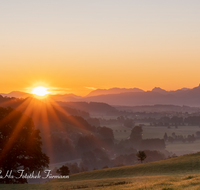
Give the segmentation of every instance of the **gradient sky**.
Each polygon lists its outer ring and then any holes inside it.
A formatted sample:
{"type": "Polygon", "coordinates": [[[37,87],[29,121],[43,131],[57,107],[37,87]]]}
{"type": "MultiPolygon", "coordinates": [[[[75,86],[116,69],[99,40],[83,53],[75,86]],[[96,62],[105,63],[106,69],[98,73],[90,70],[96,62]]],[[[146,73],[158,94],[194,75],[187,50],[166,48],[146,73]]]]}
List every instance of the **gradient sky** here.
{"type": "Polygon", "coordinates": [[[102,88],[121,87],[130,88],[137,87],[145,90],[149,90],[156,86],[169,90],[185,87],[191,88],[200,84],[200,0],[103,0],[16,0],[2,0],[0,3],[0,92],[9,92],[15,90],[27,91],[33,86],[44,84],[48,86],[53,87],[55,91],[66,91],[66,93],[75,93],[81,95],[85,95],[94,88],[102,88]]]}

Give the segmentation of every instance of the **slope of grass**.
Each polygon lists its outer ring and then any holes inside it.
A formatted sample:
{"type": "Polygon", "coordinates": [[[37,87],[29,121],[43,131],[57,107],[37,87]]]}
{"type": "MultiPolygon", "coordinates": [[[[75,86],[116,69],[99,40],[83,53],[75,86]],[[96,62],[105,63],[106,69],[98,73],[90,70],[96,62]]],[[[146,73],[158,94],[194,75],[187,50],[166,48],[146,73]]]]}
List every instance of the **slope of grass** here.
{"type": "Polygon", "coordinates": [[[190,190],[196,190],[200,189],[200,153],[196,153],[194,154],[186,155],[156,162],[141,164],[137,165],[98,170],[87,172],[71,175],[69,179],[58,179],[52,180],[47,183],[43,184],[2,185],[0,183],[0,189],[5,190],[35,190],[39,189],[50,190],[59,190],[82,189],[87,190],[91,189],[119,190],[123,189],[130,190],[128,189],[141,190],[183,190],[181,189],[190,190]]]}
{"type": "MultiPolygon", "coordinates": [[[[199,153],[191,154],[178,157],[150,163],[141,164],[129,166],[120,167],[104,169],[92,171],[76,174],[70,176],[70,179],[67,179],[67,181],[72,181],[86,180],[91,179],[89,180],[95,179],[122,178],[126,177],[143,176],[163,175],[167,175],[188,174],[193,174],[200,173],[200,151],[199,153]]],[[[66,181],[63,179],[57,179],[53,182],[59,181],[57,182],[66,181]]]]}

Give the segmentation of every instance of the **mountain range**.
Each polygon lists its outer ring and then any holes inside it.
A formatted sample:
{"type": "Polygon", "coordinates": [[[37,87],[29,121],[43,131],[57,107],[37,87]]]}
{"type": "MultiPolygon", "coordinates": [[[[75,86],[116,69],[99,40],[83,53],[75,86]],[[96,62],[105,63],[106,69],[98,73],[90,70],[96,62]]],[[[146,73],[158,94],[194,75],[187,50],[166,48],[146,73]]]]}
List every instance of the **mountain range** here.
{"type": "Polygon", "coordinates": [[[137,88],[132,88],[128,89],[124,88],[113,88],[109,89],[97,89],[90,92],[87,96],[88,97],[101,95],[110,94],[118,94],[122,93],[135,92],[144,92],[144,90],[137,88]]]}
{"type": "Polygon", "coordinates": [[[23,98],[25,98],[31,96],[29,95],[31,94],[27,93],[19,91],[13,91],[7,94],[5,93],[0,93],[0,95],[4,96],[3,97],[7,96],[8,97],[23,98]]]}
{"type": "MultiPolygon", "coordinates": [[[[56,101],[67,102],[75,102],[79,101],[86,102],[103,102],[112,105],[136,106],[141,105],[169,104],[178,105],[196,106],[196,107],[200,106],[200,85],[196,87],[191,89],[187,88],[184,88],[173,91],[167,91],[161,88],[157,87],[154,88],[150,91],[145,91],[141,89],[137,88],[129,88],[131,89],[123,88],[100,89],[92,91],[88,95],[83,97],[72,94],[56,95],[50,95],[51,98],[56,101]]],[[[8,94],[0,94],[3,96],[23,98],[30,96],[30,94],[17,91],[15,91],[8,94]]]]}

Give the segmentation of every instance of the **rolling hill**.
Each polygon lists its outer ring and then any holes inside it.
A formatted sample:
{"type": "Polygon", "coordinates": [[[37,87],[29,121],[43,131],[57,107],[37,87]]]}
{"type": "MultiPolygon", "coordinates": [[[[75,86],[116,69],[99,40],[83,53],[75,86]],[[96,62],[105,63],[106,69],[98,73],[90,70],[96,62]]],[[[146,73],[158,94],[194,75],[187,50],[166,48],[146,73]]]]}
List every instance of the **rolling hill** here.
{"type": "Polygon", "coordinates": [[[130,166],[120,167],[105,169],[97,170],[71,175],[70,174],[69,179],[53,179],[46,183],[40,184],[0,184],[0,188],[6,190],[31,190],[44,189],[55,190],[86,189],[90,190],[95,189],[104,189],[109,190],[114,189],[119,190],[123,189],[132,190],[144,190],[142,189],[151,190],[183,190],[181,189],[190,190],[198,190],[200,186],[200,153],[196,153],[194,154],[186,155],[178,157],[150,163],[141,164],[130,166]]]}
{"type": "MultiPolygon", "coordinates": [[[[168,175],[187,174],[200,174],[200,151],[199,153],[191,154],[168,159],[154,162],[140,164],[136,165],[120,167],[111,168],[92,171],[77,174],[71,175],[69,180],[68,181],[91,180],[96,179],[119,178],[143,176],[168,175]]],[[[64,181],[59,179],[58,181],[64,181]]]]}

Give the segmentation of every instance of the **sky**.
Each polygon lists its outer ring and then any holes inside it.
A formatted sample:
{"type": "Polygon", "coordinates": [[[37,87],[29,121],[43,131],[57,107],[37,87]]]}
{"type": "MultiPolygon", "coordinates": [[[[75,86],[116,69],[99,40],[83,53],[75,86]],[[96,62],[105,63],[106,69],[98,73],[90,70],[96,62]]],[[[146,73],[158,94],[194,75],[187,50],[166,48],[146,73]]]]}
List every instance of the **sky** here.
{"type": "Polygon", "coordinates": [[[0,3],[0,93],[7,93],[15,90],[26,91],[30,92],[31,88],[39,85],[43,85],[49,87],[54,91],[60,93],[74,93],[78,95],[87,95],[92,89],[101,88],[110,88],[114,87],[125,88],[132,88],[136,87],[145,90],[149,90],[155,87],[159,87],[169,90],[173,90],[185,87],[192,88],[199,85],[200,81],[200,6],[199,0],[99,0],[17,0],[2,0],[0,3]]]}

